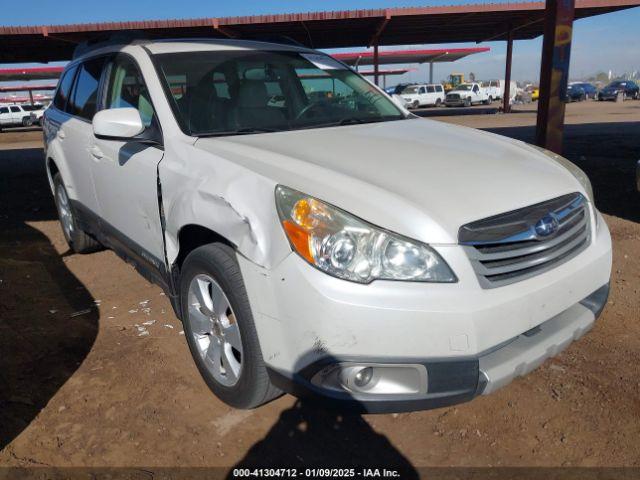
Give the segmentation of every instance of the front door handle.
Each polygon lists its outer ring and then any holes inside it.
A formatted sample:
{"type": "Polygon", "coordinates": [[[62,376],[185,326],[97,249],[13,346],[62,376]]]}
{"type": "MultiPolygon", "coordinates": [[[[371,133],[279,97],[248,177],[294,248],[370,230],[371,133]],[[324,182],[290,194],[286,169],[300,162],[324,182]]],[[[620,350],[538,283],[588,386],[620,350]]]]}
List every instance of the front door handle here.
{"type": "Polygon", "coordinates": [[[90,150],[91,155],[96,159],[100,159],[103,158],[104,154],[102,152],[97,146],[93,146],[90,150]]]}
{"type": "Polygon", "coordinates": [[[66,137],[66,136],[65,132],[61,129],[59,129],[57,133],[57,137],[62,140],[66,137]]]}

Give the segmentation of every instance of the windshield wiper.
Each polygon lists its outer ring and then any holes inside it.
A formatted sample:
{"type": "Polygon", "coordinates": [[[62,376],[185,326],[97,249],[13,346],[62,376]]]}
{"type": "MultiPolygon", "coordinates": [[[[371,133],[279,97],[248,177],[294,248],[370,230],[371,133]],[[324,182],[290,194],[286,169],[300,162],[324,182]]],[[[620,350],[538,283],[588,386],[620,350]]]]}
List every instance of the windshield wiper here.
{"type": "Polygon", "coordinates": [[[402,120],[408,118],[403,116],[381,116],[377,117],[364,118],[356,117],[346,117],[336,121],[324,123],[307,125],[296,128],[298,129],[310,129],[340,126],[360,124],[374,123],[390,121],[397,120],[402,120]]]}
{"type": "Polygon", "coordinates": [[[373,123],[383,121],[385,120],[385,117],[380,116],[380,117],[363,118],[353,117],[347,117],[340,120],[335,124],[341,126],[345,125],[356,124],[373,123]]]}
{"type": "Polygon", "coordinates": [[[199,137],[210,137],[227,136],[240,135],[260,133],[270,133],[282,131],[284,130],[281,130],[263,127],[248,127],[230,131],[213,132],[201,133],[195,134],[199,137]]]}

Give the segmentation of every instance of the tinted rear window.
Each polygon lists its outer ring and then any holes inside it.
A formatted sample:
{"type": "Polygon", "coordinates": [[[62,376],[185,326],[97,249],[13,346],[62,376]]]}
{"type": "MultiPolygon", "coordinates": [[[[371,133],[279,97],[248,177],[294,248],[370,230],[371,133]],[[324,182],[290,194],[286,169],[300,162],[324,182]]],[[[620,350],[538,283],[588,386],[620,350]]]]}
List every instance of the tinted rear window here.
{"type": "Polygon", "coordinates": [[[90,120],[92,119],[96,112],[98,95],[98,90],[102,69],[105,59],[102,58],[85,61],[80,68],[74,89],[72,102],[69,110],[71,114],[90,120]]]}
{"type": "Polygon", "coordinates": [[[63,111],[65,110],[71,88],[77,67],[73,65],[73,67],[66,71],[63,76],[61,80],[55,97],[53,103],[55,107],[63,111]]]}

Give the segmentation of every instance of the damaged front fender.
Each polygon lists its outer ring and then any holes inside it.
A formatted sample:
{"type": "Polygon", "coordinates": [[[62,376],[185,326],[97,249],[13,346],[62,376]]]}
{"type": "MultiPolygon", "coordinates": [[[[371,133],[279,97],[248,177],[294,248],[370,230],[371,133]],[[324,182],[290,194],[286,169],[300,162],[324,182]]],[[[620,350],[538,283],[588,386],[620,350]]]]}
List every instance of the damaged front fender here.
{"type": "Polygon", "coordinates": [[[276,183],[271,180],[223,158],[213,156],[188,145],[188,152],[172,155],[168,152],[160,167],[163,209],[165,214],[165,236],[167,259],[170,265],[174,263],[180,253],[179,236],[180,230],[187,225],[198,225],[211,230],[236,246],[238,253],[260,266],[269,269],[284,259],[291,251],[280,225],[275,206],[274,194],[276,183]]]}

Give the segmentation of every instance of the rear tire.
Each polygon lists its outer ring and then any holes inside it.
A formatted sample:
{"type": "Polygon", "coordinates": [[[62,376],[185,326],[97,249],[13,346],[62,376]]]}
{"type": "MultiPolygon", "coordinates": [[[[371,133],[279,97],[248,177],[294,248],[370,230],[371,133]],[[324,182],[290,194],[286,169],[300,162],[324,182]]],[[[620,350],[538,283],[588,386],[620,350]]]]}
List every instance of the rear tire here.
{"type": "Polygon", "coordinates": [[[90,253],[102,249],[102,245],[95,239],[82,230],[78,225],[76,220],[76,216],[59,173],[56,173],[53,178],[54,190],[54,198],[64,236],[70,248],[76,253],[90,253]]]}
{"type": "Polygon", "coordinates": [[[436,107],[441,107],[442,102],[440,98],[437,98],[435,104],[436,107]]]}
{"type": "Polygon", "coordinates": [[[282,392],[271,384],[263,358],[246,290],[234,250],[226,244],[212,243],[198,248],[191,252],[184,261],[180,277],[181,312],[185,333],[192,356],[201,375],[214,394],[225,403],[236,408],[245,409],[255,408],[279,396],[282,392]]]}

